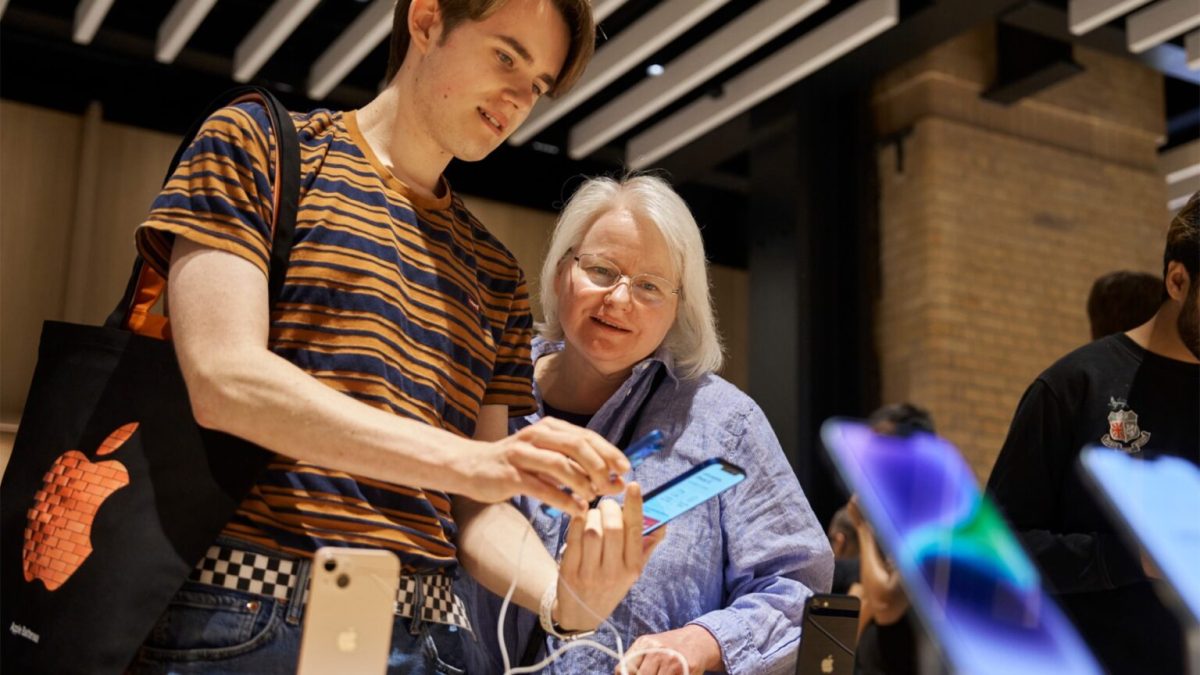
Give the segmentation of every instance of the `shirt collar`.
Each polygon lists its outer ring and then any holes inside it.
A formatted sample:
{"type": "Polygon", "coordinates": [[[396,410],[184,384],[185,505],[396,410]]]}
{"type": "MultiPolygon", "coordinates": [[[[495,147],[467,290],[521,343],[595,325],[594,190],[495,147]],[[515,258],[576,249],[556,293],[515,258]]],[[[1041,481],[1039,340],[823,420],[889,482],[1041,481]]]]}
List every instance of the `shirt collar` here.
{"type": "MultiPolygon", "coordinates": [[[[679,378],[675,370],[674,359],[671,353],[661,344],[658,349],[648,357],[634,365],[632,369],[631,379],[639,376],[657,362],[666,368],[667,374],[674,384],[678,384],[679,378]]],[[[531,342],[531,359],[534,364],[543,356],[561,351],[565,348],[565,342],[558,340],[549,340],[536,335],[531,342]]]]}

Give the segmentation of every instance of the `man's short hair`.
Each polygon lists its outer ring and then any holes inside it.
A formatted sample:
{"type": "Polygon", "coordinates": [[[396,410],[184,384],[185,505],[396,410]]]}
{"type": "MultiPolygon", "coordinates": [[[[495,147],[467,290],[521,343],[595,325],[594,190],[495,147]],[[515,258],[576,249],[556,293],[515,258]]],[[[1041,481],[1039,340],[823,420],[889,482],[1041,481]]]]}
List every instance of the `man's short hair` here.
{"type": "MultiPolygon", "coordinates": [[[[557,79],[547,95],[553,98],[569,91],[582,75],[593,55],[595,46],[595,29],[590,0],[551,0],[562,16],[570,36],[568,52],[557,79]]],[[[455,28],[465,21],[483,21],[504,6],[509,0],[438,0],[444,28],[442,38],[443,42],[455,28]]],[[[388,83],[393,79],[405,59],[410,40],[408,24],[408,15],[412,0],[397,0],[394,11],[387,74],[388,83]]]]}
{"type": "Polygon", "coordinates": [[[931,415],[927,410],[914,404],[906,402],[902,402],[882,406],[871,413],[867,420],[869,426],[878,433],[897,435],[905,435],[918,431],[930,433],[936,433],[931,415]]]}
{"type": "Polygon", "coordinates": [[[1164,288],[1163,279],[1149,273],[1121,270],[1105,274],[1095,280],[1089,293],[1086,306],[1093,339],[1116,333],[1124,332],[1141,325],[1152,318],[1162,304],[1164,288]]]}
{"type": "Polygon", "coordinates": [[[1196,286],[1200,275],[1200,224],[1200,192],[1196,192],[1175,216],[1168,229],[1164,254],[1163,276],[1166,277],[1167,268],[1172,261],[1178,261],[1187,269],[1192,286],[1196,286]]]}

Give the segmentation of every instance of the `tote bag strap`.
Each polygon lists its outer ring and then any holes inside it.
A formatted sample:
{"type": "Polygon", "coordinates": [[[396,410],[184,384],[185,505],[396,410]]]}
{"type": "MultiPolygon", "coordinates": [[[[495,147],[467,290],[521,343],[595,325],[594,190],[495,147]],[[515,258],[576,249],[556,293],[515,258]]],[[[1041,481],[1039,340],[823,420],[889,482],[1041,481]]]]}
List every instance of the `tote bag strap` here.
{"type": "MultiPolygon", "coordinates": [[[[255,86],[245,86],[230,90],[217,97],[195,121],[178,147],[164,178],[164,187],[174,173],[183,155],[210,116],[223,107],[249,101],[261,103],[268,114],[276,142],[276,157],[273,179],[273,206],[272,241],[269,269],[269,302],[273,306],[278,299],[285,279],[293,240],[299,199],[300,165],[299,143],[294,124],[287,110],[269,90],[255,86]]],[[[106,327],[127,329],[138,334],[165,339],[169,338],[169,326],[165,317],[150,312],[165,289],[165,279],[146,264],[140,254],[135,261],[123,297],[105,322],[106,327]]]]}

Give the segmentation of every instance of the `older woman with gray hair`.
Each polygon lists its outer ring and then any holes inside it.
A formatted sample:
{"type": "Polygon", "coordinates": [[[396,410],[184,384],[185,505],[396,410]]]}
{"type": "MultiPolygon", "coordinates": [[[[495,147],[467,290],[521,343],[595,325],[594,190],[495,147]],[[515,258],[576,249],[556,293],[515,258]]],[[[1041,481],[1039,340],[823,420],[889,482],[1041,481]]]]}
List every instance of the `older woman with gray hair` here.
{"type": "MultiPolygon", "coordinates": [[[[636,467],[633,477],[648,491],[711,457],[721,457],[745,469],[745,481],[673,521],[640,578],[609,619],[627,650],[666,646],[684,655],[691,672],[767,673],[783,670],[794,664],[805,598],[830,588],[833,568],[831,549],[763,412],[748,396],[715,374],[723,358],[711,301],[702,237],[686,204],[665,181],[645,174],[619,181],[597,177],[582,184],[559,218],[541,276],[541,298],[545,320],[532,348],[538,413],[512,422],[516,429],[549,415],[590,428],[616,443],[659,429],[665,436],[665,448],[636,467]]],[[[468,584],[477,640],[467,646],[474,672],[502,672],[495,630],[500,599],[468,584]]],[[[561,643],[555,637],[543,637],[537,616],[511,610],[503,633],[511,660],[533,662],[561,643]]],[[[576,674],[613,671],[617,662],[596,649],[570,649],[545,671],[576,674]]],[[[551,553],[559,553],[565,542],[566,518],[546,516],[535,500],[521,499],[518,503],[551,553]]],[[[678,673],[679,660],[664,653],[650,653],[627,662],[629,673],[678,673]]],[[[615,649],[612,632],[602,629],[591,637],[615,649]]]]}

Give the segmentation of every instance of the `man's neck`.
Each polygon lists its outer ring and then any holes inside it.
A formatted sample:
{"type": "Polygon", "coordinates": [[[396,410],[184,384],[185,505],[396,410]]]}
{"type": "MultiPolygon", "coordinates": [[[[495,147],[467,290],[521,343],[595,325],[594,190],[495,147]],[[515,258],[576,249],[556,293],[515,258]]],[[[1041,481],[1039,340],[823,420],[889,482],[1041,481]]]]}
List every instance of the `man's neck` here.
{"type": "Polygon", "coordinates": [[[1166,301],[1148,322],[1126,332],[1127,336],[1137,344],[1148,351],[1170,359],[1196,364],[1200,361],[1185,345],[1178,332],[1177,322],[1180,309],[1177,303],[1166,301]]]}
{"type": "Polygon", "coordinates": [[[395,177],[409,187],[415,196],[426,198],[439,198],[440,177],[451,159],[450,155],[435,144],[422,124],[413,104],[413,97],[406,94],[409,73],[402,71],[377,97],[357,112],[357,121],[364,138],[376,156],[395,177]]]}

